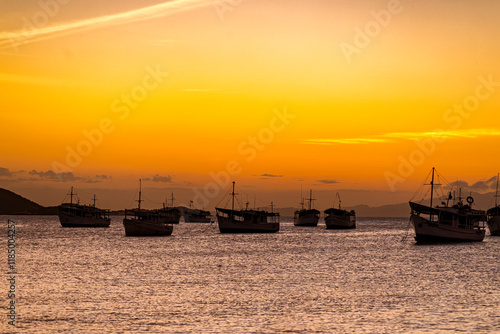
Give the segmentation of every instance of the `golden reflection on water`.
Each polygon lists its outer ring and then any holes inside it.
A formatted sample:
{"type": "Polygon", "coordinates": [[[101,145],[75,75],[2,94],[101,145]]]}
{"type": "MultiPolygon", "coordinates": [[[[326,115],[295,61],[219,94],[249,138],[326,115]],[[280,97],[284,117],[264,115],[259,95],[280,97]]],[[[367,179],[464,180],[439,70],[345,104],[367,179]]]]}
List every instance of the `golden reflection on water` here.
{"type": "Polygon", "coordinates": [[[60,227],[57,217],[16,217],[18,225],[18,331],[25,333],[189,333],[273,333],[284,332],[311,333],[352,332],[381,333],[435,331],[489,332],[500,327],[500,284],[498,260],[500,238],[487,236],[483,243],[417,246],[411,237],[401,242],[408,226],[407,219],[359,219],[357,230],[340,231],[324,229],[324,224],[317,227],[294,227],[290,219],[283,219],[281,231],[276,234],[221,235],[206,224],[177,224],[171,237],[125,237],[121,217],[113,217],[111,227],[106,229],[72,229],[60,227]]]}

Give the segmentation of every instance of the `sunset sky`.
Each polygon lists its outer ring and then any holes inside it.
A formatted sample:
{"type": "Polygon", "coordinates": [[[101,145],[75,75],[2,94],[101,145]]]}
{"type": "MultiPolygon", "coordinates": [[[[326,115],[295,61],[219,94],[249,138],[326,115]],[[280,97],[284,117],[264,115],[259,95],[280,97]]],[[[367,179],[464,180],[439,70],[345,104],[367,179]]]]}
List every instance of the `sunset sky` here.
{"type": "Polygon", "coordinates": [[[277,206],[296,206],[300,201],[300,191],[314,190],[323,195],[316,204],[325,209],[337,191],[348,193],[345,205],[401,203],[409,199],[433,166],[453,181],[460,180],[483,192],[491,190],[491,179],[500,169],[500,47],[500,2],[488,0],[399,1],[207,0],[142,1],[126,0],[45,0],[37,1],[2,1],[0,25],[0,186],[46,205],[58,205],[71,186],[97,194],[103,207],[128,208],[136,195],[139,177],[150,192],[152,206],[174,191],[180,204],[194,199],[201,207],[217,204],[233,179],[249,198],[256,195],[261,202],[274,201],[277,206]],[[208,201],[194,198],[201,193],[208,201]]]}

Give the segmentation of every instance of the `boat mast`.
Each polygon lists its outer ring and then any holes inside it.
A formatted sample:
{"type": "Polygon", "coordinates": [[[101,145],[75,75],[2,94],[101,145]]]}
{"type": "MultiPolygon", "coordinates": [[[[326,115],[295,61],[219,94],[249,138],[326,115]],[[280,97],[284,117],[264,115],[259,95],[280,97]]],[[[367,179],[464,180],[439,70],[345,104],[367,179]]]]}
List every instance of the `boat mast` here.
{"type": "Polygon", "coordinates": [[[273,202],[271,202],[271,213],[273,213],[273,202]]]}
{"type": "Polygon", "coordinates": [[[500,173],[498,174],[497,175],[496,191],[495,198],[495,207],[499,206],[498,205],[498,196],[499,198],[498,194],[499,180],[500,173]]]}
{"type": "Polygon", "coordinates": [[[94,193],[93,202],[93,206],[95,209],[96,205],[96,196],[94,193]]]}
{"type": "Polygon", "coordinates": [[[231,218],[232,219],[234,208],[234,204],[235,190],[234,192],[235,188],[235,183],[233,180],[232,185],[232,194],[231,192],[232,198],[232,203],[231,218]]]}
{"type": "Polygon", "coordinates": [[[435,169],[433,166],[432,171],[431,189],[430,206],[432,209],[433,199],[434,182],[434,177],[435,169]]]}
{"type": "Polygon", "coordinates": [[[300,195],[301,199],[301,203],[300,201],[301,206],[301,210],[304,210],[304,202],[305,200],[302,194],[303,190],[302,185],[301,186],[301,193],[300,191],[301,197],[300,195]]]}
{"type": "Polygon", "coordinates": [[[309,210],[311,210],[312,204],[312,188],[310,191],[309,206],[309,210]]]}
{"type": "Polygon", "coordinates": [[[337,191],[337,195],[336,193],[339,203],[339,211],[341,208],[341,201],[339,193],[337,191]]]}
{"type": "Polygon", "coordinates": [[[73,190],[73,187],[71,187],[70,196],[70,204],[72,205],[73,190]]]}
{"type": "Polygon", "coordinates": [[[140,187],[139,192],[138,207],[139,212],[141,208],[140,205],[142,200],[141,199],[141,193],[142,185],[142,181],[140,178],[140,187]]]}
{"type": "Polygon", "coordinates": [[[173,208],[174,206],[174,196],[172,191],[171,196],[171,202],[173,208]]]}

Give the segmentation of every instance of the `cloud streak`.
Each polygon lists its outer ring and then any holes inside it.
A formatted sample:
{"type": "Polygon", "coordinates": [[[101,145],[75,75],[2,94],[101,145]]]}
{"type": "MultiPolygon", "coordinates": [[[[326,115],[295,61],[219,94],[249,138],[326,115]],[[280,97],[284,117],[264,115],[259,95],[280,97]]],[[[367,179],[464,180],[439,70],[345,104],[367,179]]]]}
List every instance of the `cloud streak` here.
{"type": "Polygon", "coordinates": [[[120,13],[107,15],[98,17],[63,23],[56,25],[29,30],[24,29],[19,31],[5,32],[0,32],[0,49],[41,41],[53,38],[86,31],[105,28],[120,25],[140,22],[163,17],[210,6],[213,6],[212,2],[200,0],[174,0],[155,5],[120,13]]]}
{"type": "Polygon", "coordinates": [[[75,83],[63,80],[47,77],[38,77],[12,74],[0,73],[0,81],[4,82],[8,82],[22,84],[34,85],[57,86],[85,86],[89,87],[92,85],[88,83],[79,83],[75,84],[75,83]]]}
{"type": "Polygon", "coordinates": [[[354,144],[370,144],[393,143],[399,140],[411,140],[438,139],[442,140],[447,139],[454,139],[465,138],[472,139],[487,136],[500,136],[500,130],[488,129],[469,129],[465,130],[457,130],[433,132],[396,132],[379,135],[375,135],[371,137],[347,138],[338,138],[308,139],[303,141],[304,144],[323,145],[354,144]]]}
{"type": "Polygon", "coordinates": [[[266,174],[261,174],[260,177],[263,178],[277,178],[284,177],[284,175],[280,175],[270,174],[264,173],[266,174]]]}
{"type": "Polygon", "coordinates": [[[70,172],[57,173],[52,170],[42,171],[32,170],[28,172],[23,170],[17,171],[12,171],[7,168],[0,167],[0,178],[4,181],[14,182],[31,181],[40,181],[63,182],[75,182],[92,183],[96,183],[104,181],[111,180],[111,176],[105,175],[95,175],[95,177],[87,176],[77,176],[70,172]]]}
{"type": "Polygon", "coordinates": [[[12,174],[8,168],[6,168],[0,167],[0,176],[11,176],[12,174]]]}
{"type": "Polygon", "coordinates": [[[481,180],[469,185],[469,183],[465,181],[461,180],[455,181],[449,184],[454,188],[466,188],[470,189],[474,191],[484,191],[495,190],[496,186],[497,176],[495,176],[485,180],[481,180]]]}
{"type": "Polygon", "coordinates": [[[318,180],[318,182],[325,184],[335,184],[339,183],[338,181],[334,180],[324,179],[326,180],[318,180]]]}
{"type": "Polygon", "coordinates": [[[169,176],[161,176],[158,174],[157,174],[151,178],[146,178],[142,179],[145,181],[158,182],[166,183],[170,183],[172,182],[172,178],[169,174],[169,176]]]}

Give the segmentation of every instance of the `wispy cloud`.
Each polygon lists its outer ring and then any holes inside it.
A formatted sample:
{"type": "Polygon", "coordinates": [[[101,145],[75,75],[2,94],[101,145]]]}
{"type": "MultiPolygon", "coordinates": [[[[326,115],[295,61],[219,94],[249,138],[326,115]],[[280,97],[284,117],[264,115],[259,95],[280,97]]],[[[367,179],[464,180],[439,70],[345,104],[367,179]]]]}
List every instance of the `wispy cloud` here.
{"type": "Polygon", "coordinates": [[[318,180],[318,182],[325,184],[335,184],[339,183],[338,181],[334,180],[324,179],[326,180],[318,180]]]}
{"type": "Polygon", "coordinates": [[[284,175],[278,175],[270,174],[264,173],[266,174],[261,174],[260,177],[263,178],[275,178],[284,177],[284,175]]]}
{"type": "Polygon", "coordinates": [[[470,184],[467,182],[462,180],[458,180],[451,183],[450,182],[450,186],[454,187],[463,188],[467,188],[476,191],[485,191],[494,190],[496,187],[497,176],[494,176],[488,179],[478,181],[474,183],[470,184]]]}
{"type": "Polygon", "coordinates": [[[197,0],[174,0],[155,5],[120,13],[91,18],[44,27],[38,29],[0,32],[0,48],[7,48],[15,45],[19,45],[36,42],[70,34],[91,30],[132,23],[139,22],[162,17],[213,5],[211,1],[197,0]]]}
{"type": "Polygon", "coordinates": [[[475,138],[485,136],[500,136],[500,130],[490,129],[467,129],[465,130],[437,131],[435,132],[400,132],[390,133],[385,135],[386,137],[395,138],[405,139],[410,140],[419,140],[429,138],[447,139],[454,138],[475,138]]]}
{"type": "Polygon", "coordinates": [[[8,168],[6,168],[0,167],[0,176],[11,176],[12,174],[8,168]]]}
{"type": "Polygon", "coordinates": [[[374,135],[370,137],[344,138],[337,138],[307,139],[302,142],[305,144],[324,145],[347,144],[393,143],[399,140],[411,140],[438,139],[471,138],[470,139],[487,136],[500,136],[500,130],[488,129],[469,129],[465,130],[440,131],[432,132],[395,132],[378,135],[374,135]]]}
{"type": "Polygon", "coordinates": [[[172,182],[172,178],[169,174],[169,176],[161,176],[158,174],[157,174],[151,178],[145,178],[142,180],[146,181],[157,182],[170,183],[172,182]]]}
{"type": "Polygon", "coordinates": [[[79,176],[75,175],[71,172],[67,172],[57,173],[51,170],[43,171],[32,170],[28,172],[23,170],[17,171],[12,171],[7,168],[0,167],[0,179],[3,181],[13,182],[32,181],[41,181],[64,182],[72,182],[95,183],[110,180],[112,176],[104,175],[95,175],[95,177],[89,176],[79,176]]]}
{"type": "Polygon", "coordinates": [[[54,78],[46,77],[39,77],[23,75],[12,74],[0,73],[0,82],[6,82],[24,84],[33,85],[56,86],[69,86],[69,85],[73,86],[75,85],[82,86],[86,85],[90,86],[90,84],[83,83],[79,83],[75,84],[74,82],[66,81],[54,78]]]}
{"type": "Polygon", "coordinates": [[[393,142],[393,140],[378,138],[341,138],[339,139],[308,139],[304,141],[304,143],[309,144],[323,145],[344,144],[357,144],[378,143],[382,143],[393,142]]]}

